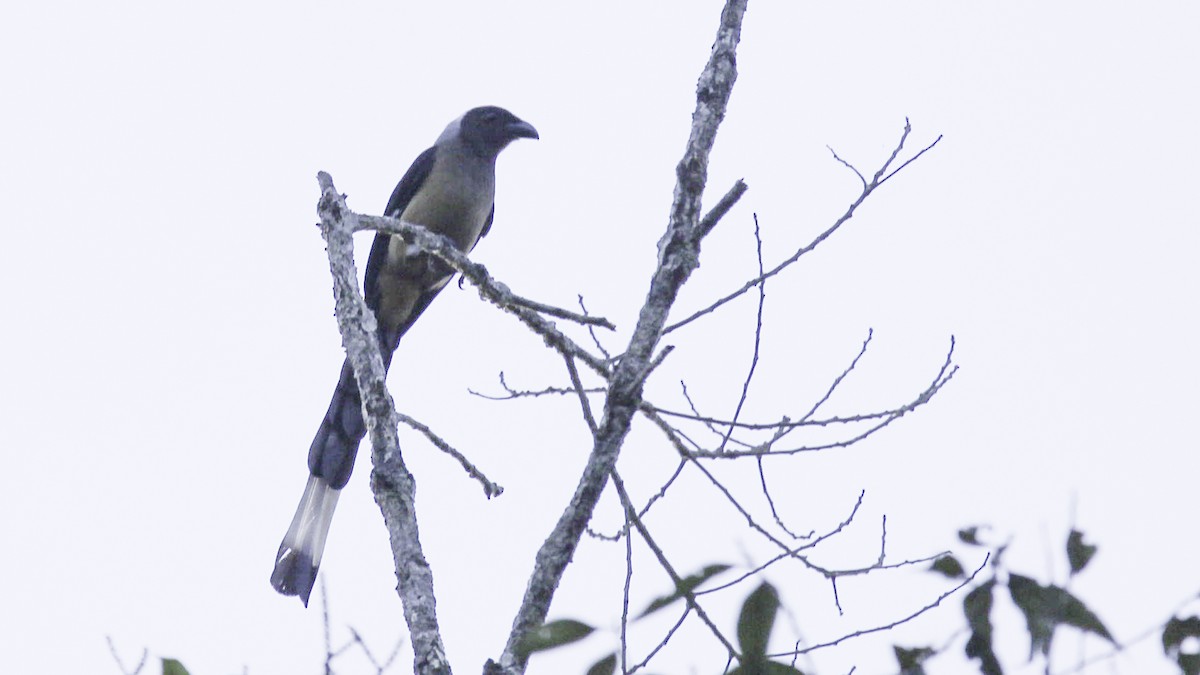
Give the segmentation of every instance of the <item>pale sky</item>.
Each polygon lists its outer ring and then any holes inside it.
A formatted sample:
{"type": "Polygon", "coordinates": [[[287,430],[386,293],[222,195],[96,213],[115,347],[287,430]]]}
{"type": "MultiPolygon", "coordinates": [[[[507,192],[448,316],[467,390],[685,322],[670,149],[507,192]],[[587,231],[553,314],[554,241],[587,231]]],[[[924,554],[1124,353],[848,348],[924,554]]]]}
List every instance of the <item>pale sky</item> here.
{"type": "MultiPolygon", "coordinates": [[[[579,294],[622,329],[607,344],[618,350],[644,296],[721,2],[293,3],[29,2],[8,8],[0,33],[0,203],[10,235],[0,282],[7,311],[0,393],[5,403],[0,625],[6,673],[118,673],[104,639],[111,635],[127,664],[142,651],[181,659],[195,674],[320,673],[324,654],[319,593],[309,609],[272,591],[267,576],[305,480],[305,456],[343,359],[315,211],[317,170],[329,171],[354,210],[378,214],[403,171],[451,120],[473,105],[501,104],[539,128],[541,141],[516,143],[499,159],[496,225],[472,255],[518,293],[569,307],[579,294]]],[[[1190,2],[753,2],[746,16],[736,89],[710,165],[709,205],[740,177],[751,189],[708,241],[676,317],[735,287],[754,271],[752,213],[759,216],[769,265],[824,230],[858,192],[857,180],[825,148],[872,172],[912,120],[914,149],[945,135],[936,149],[881,190],[839,234],[767,288],[766,337],[748,418],[766,421],[805,410],[875,329],[874,346],[828,411],[842,415],[906,401],[934,375],[953,334],[960,373],[931,404],[857,447],[768,464],[798,529],[829,529],[866,489],[859,520],[821,560],[850,568],[870,561],[886,513],[889,554],[903,560],[950,548],[974,560],[952,536],[958,527],[986,522],[1014,541],[1008,565],[1045,582],[1063,582],[1061,544],[1072,518],[1101,552],[1073,586],[1121,640],[1137,637],[1197,591],[1194,487],[1200,470],[1195,433],[1200,210],[1196,203],[1200,8],[1190,2]]],[[[500,370],[515,387],[564,384],[560,358],[471,290],[448,289],[401,344],[389,382],[400,409],[435,428],[507,490],[490,502],[454,463],[409,432],[404,436],[451,665],[469,673],[500,653],[536,551],[573,488],[589,447],[576,400],[482,401],[467,389],[497,393],[500,370]]],[[[370,495],[365,452],[339,506],[323,565],[338,644],[352,624],[378,653],[404,632],[385,531],[370,495]]],[[[769,575],[791,601],[792,616],[777,631],[816,642],[906,614],[948,586],[916,570],[843,582],[840,619],[825,584],[793,567],[769,575]]],[[[729,415],[751,354],[753,303],[749,299],[666,340],[677,347],[647,391],[662,406],[680,408],[679,379],[711,414],[729,415]]],[[[693,477],[648,525],[683,571],[716,561],[740,564],[762,552],[731,511],[693,477]]],[[[612,627],[619,618],[623,547],[585,541],[550,613],[612,627]]],[[[821,655],[820,673],[887,673],[891,643],[940,643],[960,617],[960,597],[902,632],[821,655]]],[[[672,467],[671,450],[640,421],[619,468],[644,500],[672,467]]],[[[653,672],[720,672],[699,634],[652,665],[653,672]]],[[[1086,672],[1172,673],[1153,637],[1126,655],[1086,672]]],[[[612,643],[598,639],[533,664],[530,673],[581,672],[612,643]]],[[[1018,673],[1026,654],[1019,617],[1001,608],[1002,658],[1018,673]]],[[[666,591],[668,579],[647,560],[635,576],[634,606],[666,591]]],[[[711,609],[731,628],[744,588],[711,609]]],[[[1103,646],[1065,635],[1063,651],[1096,654],[1103,646]]],[[[607,531],[620,521],[610,494],[596,520],[607,531]]],[[[965,671],[950,657],[929,669],[943,675],[965,671]]],[[[366,672],[360,659],[344,659],[338,673],[366,672]]],[[[407,649],[394,673],[411,670],[407,649]]]]}

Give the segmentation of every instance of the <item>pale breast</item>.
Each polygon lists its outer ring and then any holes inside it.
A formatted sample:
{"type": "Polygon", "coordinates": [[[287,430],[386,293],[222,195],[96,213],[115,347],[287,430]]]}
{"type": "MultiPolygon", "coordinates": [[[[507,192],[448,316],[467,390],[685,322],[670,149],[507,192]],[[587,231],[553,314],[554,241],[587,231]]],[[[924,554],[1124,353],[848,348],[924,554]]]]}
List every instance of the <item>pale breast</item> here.
{"type": "Polygon", "coordinates": [[[430,174],[404,210],[400,219],[424,226],[434,232],[450,237],[462,251],[468,251],[474,246],[492,209],[494,198],[494,163],[449,152],[438,157],[430,174]]]}

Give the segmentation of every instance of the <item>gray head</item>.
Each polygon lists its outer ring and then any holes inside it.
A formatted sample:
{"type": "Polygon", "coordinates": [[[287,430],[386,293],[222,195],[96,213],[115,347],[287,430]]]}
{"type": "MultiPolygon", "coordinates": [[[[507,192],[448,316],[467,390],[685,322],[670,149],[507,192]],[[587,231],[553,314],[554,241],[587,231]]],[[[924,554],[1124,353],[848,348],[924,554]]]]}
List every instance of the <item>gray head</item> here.
{"type": "Polygon", "coordinates": [[[539,134],[533,126],[521,120],[505,109],[494,106],[485,106],[472,109],[449,125],[438,139],[439,143],[457,136],[473,151],[481,157],[493,158],[510,143],[519,138],[539,139],[539,134]]]}

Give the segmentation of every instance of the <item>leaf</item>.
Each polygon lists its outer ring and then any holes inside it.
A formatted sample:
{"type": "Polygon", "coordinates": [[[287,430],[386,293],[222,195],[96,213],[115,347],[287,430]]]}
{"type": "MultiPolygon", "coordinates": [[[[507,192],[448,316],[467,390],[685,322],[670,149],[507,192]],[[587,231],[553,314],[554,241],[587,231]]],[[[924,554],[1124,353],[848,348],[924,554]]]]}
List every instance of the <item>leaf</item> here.
{"type": "Polygon", "coordinates": [[[1013,601],[1025,616],[1031,640],[1031,657],[1038,652],[1046,653],[1055,628],[1059,625],[1068,625],[1086,632],[1091,632],[1115,644],[1111,635],[1096,615],[1077,598],[1064,589],[1053,585],[1043,586],[1031,578],[1010,573],[1008,585],[1013,601]]]}
{"type": "Polygon", "coordinates": [[[971,633],[965,649],[966,656],[980,660],[980,668],[982,675],[1003,675],[1003,671],[992,647],[992,626],[990,622],[990,613],[993,601],[993,591],[996,581],[992,579],[973,589],[964,599],[964,611],[971,633]]]}
{"type": "Polygon", "coordinates": [[[618,655],[614,652],[593,664],[586,672],[586,675],[612,675],[614,674],[618,655]]]}
{"type": "Polygon", "coordinates": [[[935,654],[934,649],[927,647],[922,647],[909,649],[893,645],[893,649],[902,675],[926,675],[922,663],[935,654]]]}
{"type": "Polygon", "coordinates": [[[721,564],[713,564],[705,567],[699,572],[688,576],[681,579],[674,592],[668,595],[660,597],[652,601],[635,619],[639,619],[667,606],[682,598],[708,579],[729,569],[731,565],[721,564]]]}
{"type": "Polygon", "coordinates": [[[1001,567],[1002,558],[1009,545],[1007,543],[994,549],[990,555],[991,561],[991,565],[993,568],[997,568],[1001,567]]]}
{"type": "Polygon", "coordinates": [[[1068,537],[1066,548],[1072,575],[1076,574],[1082,570],[1089,562],[1098,550],[1097,546],[1084,543],[1083,538],[1083,532],[1072,529],[1068,537]]]}
{"type": "Polygon", "coordinates": [[[1194,651],[1188,652],[1183,651],[1183,642],[1189,638],[1200,639],[1200,616],[1192,616],[1185,619],[1174,617],[1168,621],[1164,629],[1162,637],[1164,652],[1169,658],[1174,658],[1184,675],[1200,675],[1200,654],[1194,651]]]}
{"type": "Polygon", "coordinates": [[[965,570],[959,561],[952,555],[947,554],[934,561],[930,568],[930,571],[937,572],[949,578],[956,579],[965,577],[965,570]]]}
{"type": "Polygon", "coordinates": [[[762,658],[766,653],[768,641],[780,603],[777,591],[770,583],[764,582],[748,596],[741,609],[737,629],[738,640],[743,656],[749,659],[762,658]]]}
{"type": "Polygon", "coordinates": [[[526,635],[516,650],[522,659],[535,652],[546,650],[575,642],[588,636],[594,631],[593,627],[579,621],[570,619],[561,619],[546,623],[526,635]]]}
{"type": "Polygon", "coordinates": [[[175,659],[167,658],[162,658],[162,675],[190,675],[181,662],[175,659]]]}
{"type": "Polygon", "coordinates": [[[958,536],[961,541],[967,544],[977,546],[981,546],[985,545],[977,539],[980,529],[986,529],[987,526],[969,526],[971,527],[960,529],[958,532],[958,536]]]}

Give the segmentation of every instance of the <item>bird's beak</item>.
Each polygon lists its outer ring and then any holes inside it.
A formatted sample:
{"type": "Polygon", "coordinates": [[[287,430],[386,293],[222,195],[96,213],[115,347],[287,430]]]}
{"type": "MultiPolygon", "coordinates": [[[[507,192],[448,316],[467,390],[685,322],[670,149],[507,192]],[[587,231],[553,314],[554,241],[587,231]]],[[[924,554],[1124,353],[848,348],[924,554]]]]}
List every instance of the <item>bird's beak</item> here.
{"type": "Polygon", "coordinates": [[[523,138],[540,139],[539,135],[536,129],[528,123],[523,121],[517,120],[507,125],[506,130],[509,135],[513,138],[523,138]]]}

